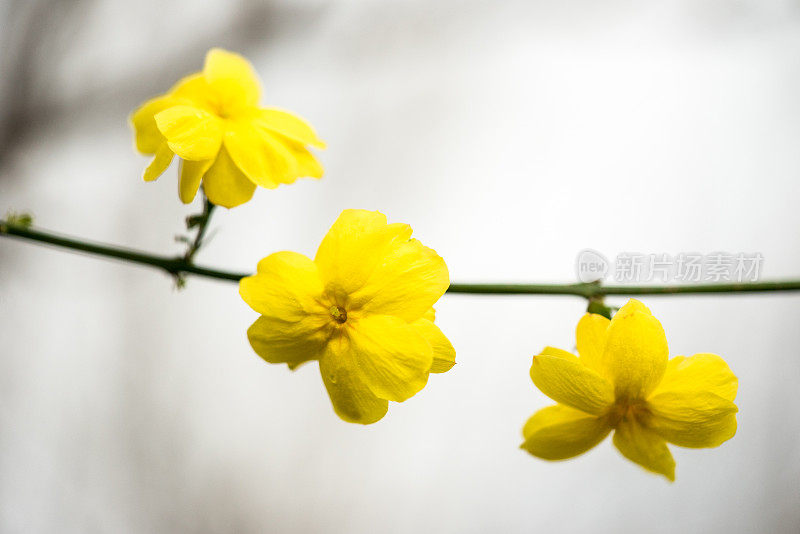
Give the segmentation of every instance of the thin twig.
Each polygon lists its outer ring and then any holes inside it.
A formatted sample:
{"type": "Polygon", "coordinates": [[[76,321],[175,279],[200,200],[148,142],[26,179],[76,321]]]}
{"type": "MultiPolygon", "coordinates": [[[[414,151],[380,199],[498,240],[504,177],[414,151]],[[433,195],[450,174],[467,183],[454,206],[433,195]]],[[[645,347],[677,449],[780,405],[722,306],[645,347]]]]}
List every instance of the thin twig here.
{"type": "MultiPolygon", "coordinates": [[[[448,288],[448,293],[523,295],[572,295],[590,299],[611,295],[660,295],[693,294],[751,293],[800,291],[800,280],[789,280],[683,285],[653,285],[649,286],[629,285],[605,286],[598,283],[551,284],[470,284],[454,283],[448,288]]],[[[117,246],[101,244],[16,225],[0,218],[0,236],[48,244],[63,248],[159,268],[173,276],[187,274],[228,281],[237,281],[250,274],[226,271],[198,266],[191,263],[191,255],[173,257],[153,254],[117,246]]],[[[202,243],[202,235],[198,235],[198,243],[202,243]]]]}

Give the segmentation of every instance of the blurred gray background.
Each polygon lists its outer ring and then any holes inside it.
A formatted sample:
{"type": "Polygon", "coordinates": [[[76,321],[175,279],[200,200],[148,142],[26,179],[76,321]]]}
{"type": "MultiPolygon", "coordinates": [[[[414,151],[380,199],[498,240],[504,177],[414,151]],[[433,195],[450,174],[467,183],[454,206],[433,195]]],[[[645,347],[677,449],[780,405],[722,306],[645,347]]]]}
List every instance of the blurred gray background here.
{"type": "MultiPolygon", "coordinates": [[[[589,246],[612,258],[618,253],[761,252],[765,278],[800,276],[800,98],[800,2],[775,0],[641,2],[421,1],[30,1],[2,2],[0,43],[0,210],[32,210],[40,227],[163,253],[180,252],[172,236],[183,232],[183,218],[201,207],[179,204],[175,166],[152,185],[139,177],[148,159],[135,153],[126,116],[140,103],[201,66],[206,49],[218,45],[246,54],[263,78],[263,103],[293,110],[310,120],[330,146],[321,156],[327,176],[271,191],[259,189],[250,204],[214,215],[212,240],[196,259],[203,264],[250,272],[261,257],[283,248],[310,254],[343,208],[381,209],[392,220],[413,224],[415,235],[446,258],[453,282],[573,281],[576,253],[589,246]]],[[[75,255],[6,239],[0,242],[0,532],[100,532],[797,532],[800,528],[800,295],[645,298],[667,331],[672,354],[721,353],[740,379],[738,436],[716,450],[672,449],[678,464],[675,484],[640,470],[617,454],[609,440],[583,457],[563,463],[542,462],[518,450],[522,423],[549,402],[529,382],[530,357],[545,344],[573,348],[575,326],[586,305],[575,297],[444,296],[436,320],[458,350],[458,365],[370,428],[350,425],[334,416],[315,364],[293,372],[263,363],[246,343],[245,330],[256,317],[230,283],[191,278],[185,291],[176,292],[169,277],[151,269],[75,255]]]]}

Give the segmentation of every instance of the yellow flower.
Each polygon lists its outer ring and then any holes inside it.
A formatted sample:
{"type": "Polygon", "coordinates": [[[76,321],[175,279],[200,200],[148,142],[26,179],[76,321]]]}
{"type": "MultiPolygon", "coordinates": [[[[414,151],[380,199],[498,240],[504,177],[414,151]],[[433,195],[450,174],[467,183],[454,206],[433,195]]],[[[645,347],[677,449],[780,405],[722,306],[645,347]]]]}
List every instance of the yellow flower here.
{"type": "Polygon", "coordinates": [[[580,357],[559,349],[547,347],[533,361],[530,373],[534,383],[543,393],[559,403],[536,412],[525,424],[523,449],[538,457],[549,460],[562,460],[584,453],[602,441],[614,429],[614,446],[627,458],[649,470],[674,480],[675,463],[666,443],[695,448],[716,447],[734,436],[737,427],[735,399],[738,381],[724,361],[715,354],[697,354],[691,357],[677,356],[668,360],[667,341],[661,324],[641,302],[631,299],[610,321],[601,315],[586,314],[577,325],[577,349],[580,357]]]}
{"type": "Polygon", "coordinates": [[[166,170],[175,155],[181,158],[179,196],[184,203],[192,202],[202,181],[205,194],[212,203],[230,208],[242,204],[251,198],[257,186],[274,189],[281,183],[288,184],[303,176],[320,178],[324,170],[305,146],[325,147],[312,128],[300,118],[279,109],[258,107],[261,89],[257,77],[248,61],[239,55],[219,49],[212,49],[207,54],[203,71],[182,79],[166,94],[148,101],[134,112],[131,119],[136,135],[136,147],[139,152],[155,156],[143,175],[146,182],[154,180],[166,170]]]}
{"type": "Polygon", "coordinates": [[[286,363],[291,370],[308,361],[319,360],[320,372],[336,413],[345,421],[366,424],[375,423],[387,413],[388,401],[403,402],[425,387],[430,372],[439,373],[449,370],[455,364],[455,352],[449,341],[434,323],[433,305],[449,287],[449,273],[443,259],[411,236],[413,230],[406,224],[388,224],[383,213],[362,210],[345,210],[337,219],[321,243],[313,261],[304,255],[285,251],[272,254],[258,262],[257,274],[241,279],[240,293],[245,302],[261,315],[248,330],[248,338],[255,352],[269,363],[286,363]]]}

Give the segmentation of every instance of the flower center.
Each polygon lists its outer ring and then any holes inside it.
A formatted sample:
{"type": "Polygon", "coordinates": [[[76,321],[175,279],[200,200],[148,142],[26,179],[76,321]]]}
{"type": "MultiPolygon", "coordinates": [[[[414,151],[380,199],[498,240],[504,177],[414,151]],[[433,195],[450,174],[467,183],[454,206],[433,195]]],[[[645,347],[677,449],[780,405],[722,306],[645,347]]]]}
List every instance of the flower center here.
{"type": "Polygon", "coordinates": [[[242,103],[230,95],[218,93],[218,94],[209,95],[207,102],[211,111],[221,119],[230,119],[240,114],[244,110],[242,103]]]}
{"type": "Polygon", "coordinates": [[[347,312],[343,307],[334,305],[329,308],[329,313],[336,323],[341,324],[345,323],[347,320],[347,312]]]}
{"type": "Polygon", "coordinates": [[[649,411],[645,402],[640,400],[624,399],[618,399],[616,403],[613,405],[608,413],[609,422],[613,428],[623,420],[628,421],[635,420],[641,423],[648,418],[649,411]]]}
{"type": "Polygon", "coordinates": [[[237,110],[235,105],[224,101],[220,101],[214,106],[216,115],[223,119],[229,119],[234,115],[237,110]]]}

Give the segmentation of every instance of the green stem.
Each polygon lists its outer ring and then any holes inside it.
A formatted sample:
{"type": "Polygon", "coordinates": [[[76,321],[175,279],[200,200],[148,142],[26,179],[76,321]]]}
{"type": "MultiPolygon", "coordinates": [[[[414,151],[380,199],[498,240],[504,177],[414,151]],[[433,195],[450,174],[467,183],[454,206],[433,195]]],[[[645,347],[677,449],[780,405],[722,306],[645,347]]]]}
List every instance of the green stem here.
{"type": "Polygon", "coordinates": [[[780,280],[776,281],[729,283],[674,285],[646,285],[642,286],[630,285],[605,286],[594,283],[554,284],[452,284],[447,292],[458,293],[485,294],[528,294],[551,295],[574,295],[588,298],[615,295],[657,295],[690,294],[792,291],[800,291],[800,280],[780,280]]]}
{"type": "Polygon", "coordinates": [[[198,227],[197,233],[194,240],[189,247],[184,257],[187,263],[192,263],[194,257],[202,245],[203,244],[203,240],[207,231],[212,214],[215,207],[207,198],[204,198],[204,206],[203,211],[200,215],[191,217],[186,221],[188,222],[194,220],[194,225],[198,227]]]}
{"type": "Polygon", "coordinates": [[[121,247],[88,242],[48,232],[41,231],[10,225],[5,220],[0,220],[0,235],[49,244],[64,248],[150,266],[162,269],[171,275],[190,274],[225,280],[236,281],[247,275],[200,267],[188,262],[185,256],[178,256],[172,257],[151,254],[121,247]]]}
{"type": "MultiPolygon", "coordinates": [[[[589,299],[611,295],[624,295],[628,296],[643,295],[704,294],[759,292],[777,292],[800,291],[800,280],[680,285],[637,286],[631,285],[605,286],[595,283],[549,284],[451,284],[448,293],[477,294],[575,295],[589,299]]],[[[9,237],[48,244],[69,249],[159,268],[172,275],[189,274],[222,280],[237,281],[250,274],[225,271],[197,266],[192,263],[190,255],[172,257],[151,254],[116,246],[93,243],[52,233],[19,226],[0,219],[0,236],[9,237]]],[[[200,244],[206,227],[201,227],[195,242],[200,244]]]]}

